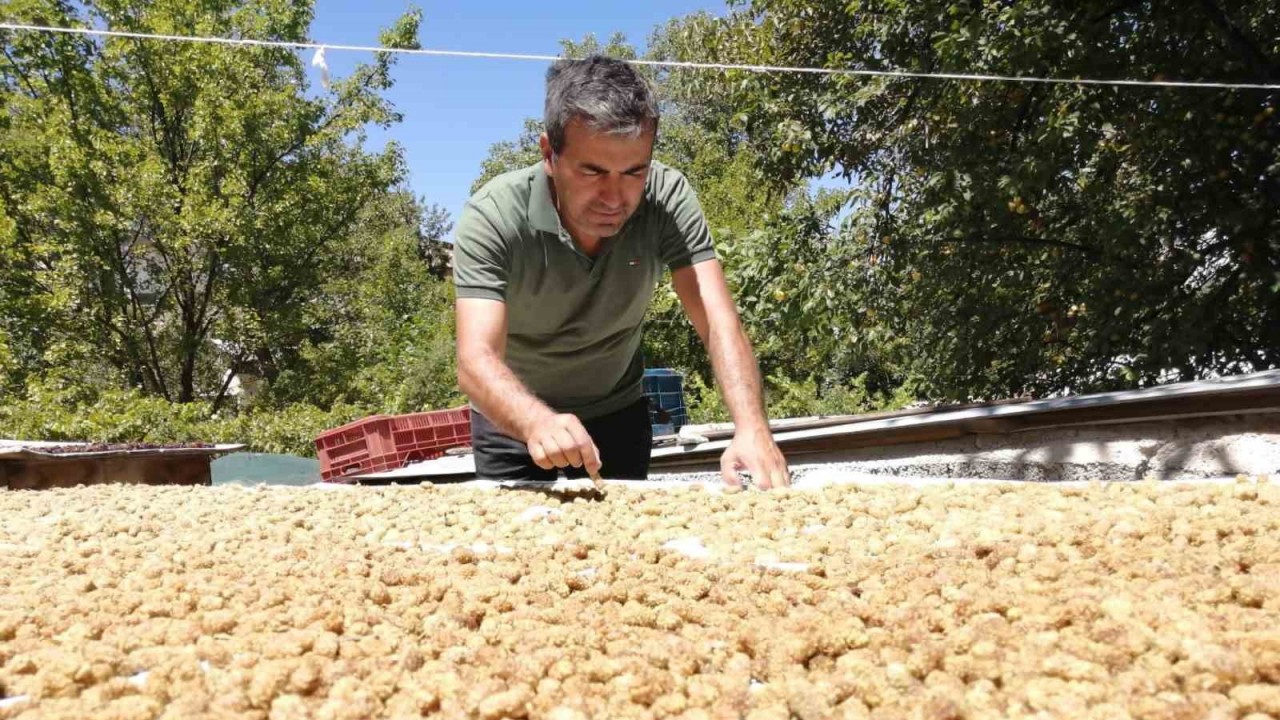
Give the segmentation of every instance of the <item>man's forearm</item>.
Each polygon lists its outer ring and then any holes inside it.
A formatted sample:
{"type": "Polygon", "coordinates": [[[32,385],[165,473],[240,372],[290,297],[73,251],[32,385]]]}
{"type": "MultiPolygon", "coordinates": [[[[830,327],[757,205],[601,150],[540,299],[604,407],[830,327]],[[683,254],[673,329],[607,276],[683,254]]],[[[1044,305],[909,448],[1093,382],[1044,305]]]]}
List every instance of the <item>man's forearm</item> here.
{"type": "Polygon", "coordinates": [[[554,414],[553,410],[531,393],[515,375],[502,359],[491,353],[477,353],[474,357],[459,358],[459,386],[486,418],[506,434],[519,440],[526,441],[531,428],[542,418],[554,414]]]}
{"type": "Polygon", "coordinates": [[[760,372],[750,342],[738,322],[731,327],[723,329],[711,328],[708,333],[707,346],[713,369],[725,403],[735,424],[735,430],[768,429],[768,424],[764,407],[760,372]]]}

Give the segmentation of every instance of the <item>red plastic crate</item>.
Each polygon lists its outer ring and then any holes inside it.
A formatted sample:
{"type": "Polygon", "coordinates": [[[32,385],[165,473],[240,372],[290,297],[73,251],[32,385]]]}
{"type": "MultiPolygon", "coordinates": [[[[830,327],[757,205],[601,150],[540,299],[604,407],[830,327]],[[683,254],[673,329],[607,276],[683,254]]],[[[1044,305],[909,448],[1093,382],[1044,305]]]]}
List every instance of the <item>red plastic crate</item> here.
{"type": "Polygon", "coordinates": [[[327,482],[342,482],[345,476],[397,469],[409,463],[432,459],[443,455],[446,450],[470,444],[471,420],[469,407],[392,416],[376,414],[324,432],[314,440],[321,466],[321,479],[327,482]]]}

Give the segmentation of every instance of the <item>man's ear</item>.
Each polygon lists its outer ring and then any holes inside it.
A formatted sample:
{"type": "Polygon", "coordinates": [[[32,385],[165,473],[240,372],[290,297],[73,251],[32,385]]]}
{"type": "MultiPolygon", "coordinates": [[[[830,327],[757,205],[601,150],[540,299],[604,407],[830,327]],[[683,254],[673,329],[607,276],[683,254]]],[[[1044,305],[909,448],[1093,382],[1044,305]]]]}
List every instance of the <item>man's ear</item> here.
{"type": "Polygon", "coordinates": [[[552,164],[554,155],[548,135],[544,131],[539,138],[539,143],[546,173],[550,175],[552,172],[552,164]]]}

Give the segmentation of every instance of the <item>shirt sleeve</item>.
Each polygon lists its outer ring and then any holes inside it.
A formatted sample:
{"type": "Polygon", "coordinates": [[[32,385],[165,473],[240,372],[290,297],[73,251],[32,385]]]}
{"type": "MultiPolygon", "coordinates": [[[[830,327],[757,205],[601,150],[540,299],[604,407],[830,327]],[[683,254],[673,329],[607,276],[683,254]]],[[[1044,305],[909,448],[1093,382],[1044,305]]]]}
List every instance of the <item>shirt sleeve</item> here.
{"type": "Polygon", "coordinates": [[[473,199],[466,204],[457,225],[453,252],[453,274],[457,298],[491,299],[505,302],[511,263],[507,244],[497,226],[482,210],[483,199],[478,202],[473,199]]]}
{"type": "Polygon", "coordinates": [[[716,257],[708,224],[694,190],[683,174],[669,168],[664,171],[668,174],[658,191],[656,199],[665,216],[660,246],[662,260],[670,270],[674,270],[708,260],[716,257]]]}

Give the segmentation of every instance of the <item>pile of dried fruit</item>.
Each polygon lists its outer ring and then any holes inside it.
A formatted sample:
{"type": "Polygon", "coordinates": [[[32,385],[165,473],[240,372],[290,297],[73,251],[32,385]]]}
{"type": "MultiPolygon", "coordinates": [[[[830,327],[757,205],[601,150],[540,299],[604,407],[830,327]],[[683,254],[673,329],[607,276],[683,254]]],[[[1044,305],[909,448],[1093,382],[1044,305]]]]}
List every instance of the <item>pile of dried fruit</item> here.
{"type": "Polygon", "coordinates": [[[356,718],[431,715],[452,718],[1111,718],[1280,718],[1280,485],[1242,482],[1225,485],[850,487],[722,495],[694,488],[660,492],[612,489],[604,499],[442,488],[287,489],[103,487],[0,494],[0,718],[356,718]]]}

